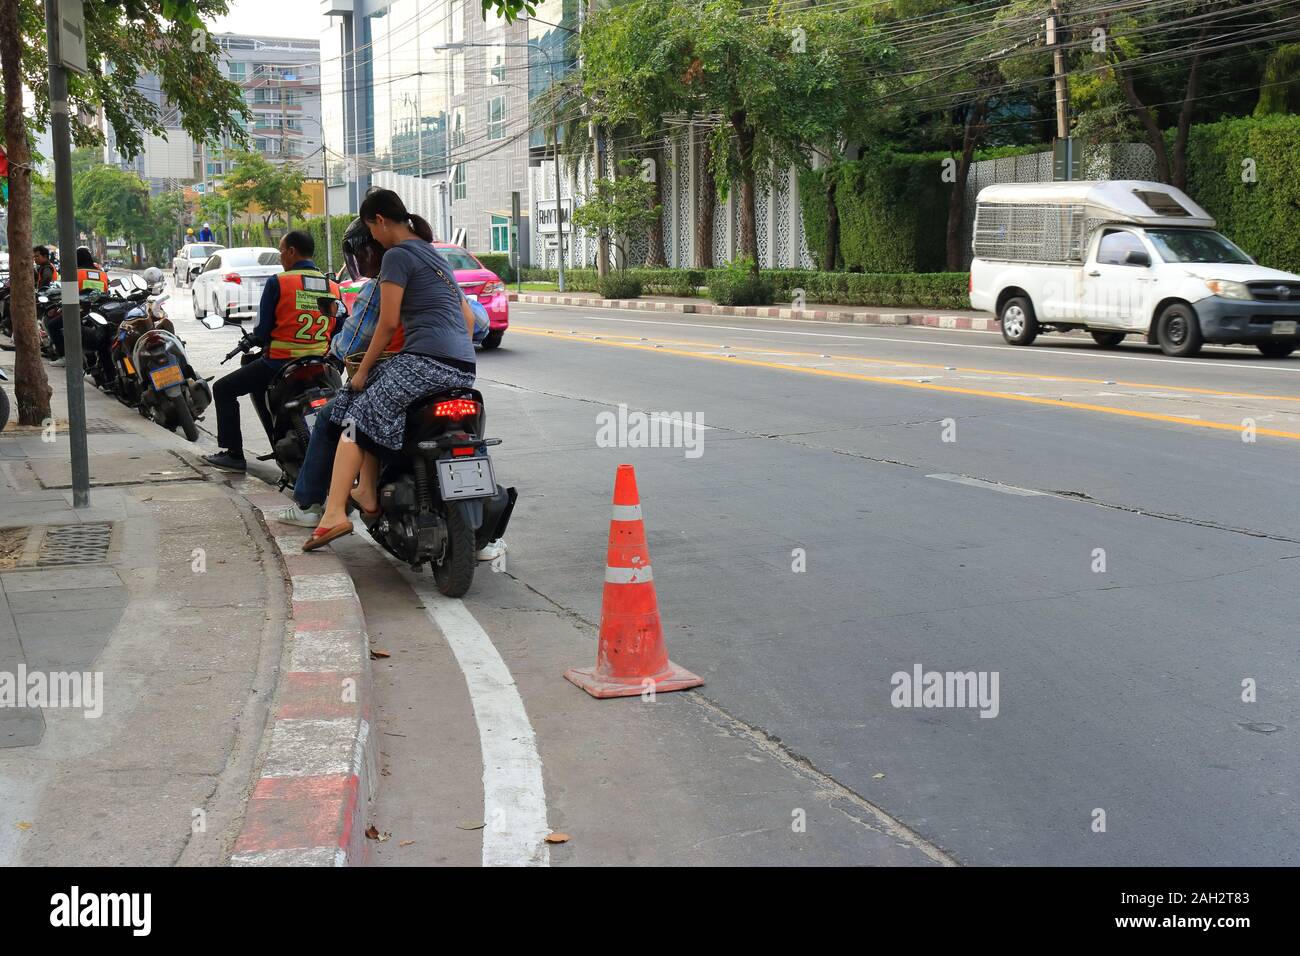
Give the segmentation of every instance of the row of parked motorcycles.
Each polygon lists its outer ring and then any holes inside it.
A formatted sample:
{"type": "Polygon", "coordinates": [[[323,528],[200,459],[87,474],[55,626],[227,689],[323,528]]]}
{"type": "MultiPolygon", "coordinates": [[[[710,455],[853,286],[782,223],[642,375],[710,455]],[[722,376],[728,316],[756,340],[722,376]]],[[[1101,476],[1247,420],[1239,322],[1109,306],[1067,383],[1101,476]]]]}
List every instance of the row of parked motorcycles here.
{"type": "MultiPolygon", "coordinates": [[[[385,462],[379,484],[379,511],[361,516],[375,542],[416,571],[428,566],[441,593],[458,598],[469,590],[476,566],[476,551],[503,536],[517,497],[517,490],[496,483],[488,450],[500,440],[484,438],[486,419],[483,395],[475,389],[453,389],[421,399],[408,410],[404,448],[385,462]]],[[[79,302],[85,371],[96,384],[164,427],[181,430],[191,442],[199,437],[195,422],[212,401],[211,381],[196,375],[163,306],[168,297],[160,270],[147,270],[143,277],[132,275],[112,279],[108,292],[83,292],[79,302]],[[112,362],[117,376],[108,375],[103,362],[112,362]]],[[[317,416],[344,385],[332,358],[308,355],[285,363],[255,405],[272,450],[258,460],[274,460],[281,470],[281,487],[296,481],[317,416]]],[[[60,354],[50,328],[64,317],[58,284],[38,290],[38,308],[42,352],[52,360],[60,354]]],[[[245,364],[261,355],[252,337],[244,335],[221,363],[240,356],[245,364]]],[[[200,321],[212,331],[225,325],[223,318],[210,314],[200,321]]],[[[321,312],[333,311],[332,303],[322,302],[321,312]]]]}
{"type": "Polygon", "coordinates": [[[111,278],[106,291],[83,289],[75,312],[65,308],[61,285],[55,282],[37,291],[38,329],[42,354],[51,361],[65,357],[63,343],[69,334],[76,334],[77,326],[67,320],[76,315],[81,336],[83,371],[98,387],[116,396],[120,401],[161,426],[182,433],[188,441],[198,441],[197,423],[213,400],[210,381],[196,374],[186,355],[185,344],[166,315],[165,302],[169,297],[161,270],[153,269],[142,275],[129,274],[111,278]]]}

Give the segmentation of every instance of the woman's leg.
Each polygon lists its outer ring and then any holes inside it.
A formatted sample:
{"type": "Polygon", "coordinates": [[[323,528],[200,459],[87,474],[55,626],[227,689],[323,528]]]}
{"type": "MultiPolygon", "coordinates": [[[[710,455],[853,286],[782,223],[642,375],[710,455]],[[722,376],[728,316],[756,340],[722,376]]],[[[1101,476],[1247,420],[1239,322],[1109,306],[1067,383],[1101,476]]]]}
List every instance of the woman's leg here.
{"type": "Polygon", "coordinates": [[[330,486],[324,510],[318,527],[326,529],[335,527],[347,520],[346,510],[348,498],[352,491],[353,485],[361,470],[364,454],[358,445],[345,434],[339,442],[335,455],[330,486]]]}
{"type": "Polygon", "coordinates": [[[351,494],[355,501],[365,511],[369,513],[378,510],[378,499],[377,486],[380,469],[380,459],[372,452],[365,449],[356,488],[351,494]]]}

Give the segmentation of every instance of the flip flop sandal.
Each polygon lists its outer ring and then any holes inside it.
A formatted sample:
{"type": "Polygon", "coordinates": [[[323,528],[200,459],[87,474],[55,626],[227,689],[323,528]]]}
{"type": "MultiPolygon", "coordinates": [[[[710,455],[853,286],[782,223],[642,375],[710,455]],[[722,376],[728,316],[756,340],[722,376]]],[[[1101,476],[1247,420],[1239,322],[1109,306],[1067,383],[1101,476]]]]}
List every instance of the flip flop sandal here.
{"type": "Polygon", "coordinates": [[[337,539],[353,532],[353,525],[351,521],[347,521],[328,529],[317,528],[313,531],[311,536],[303,545],[301,549],[305,552],[313,551],[337,539]]]}
{"type": "Polygon", "coordinates": [[[365,510],[354,497],[349,494],[348,502],[357,512],[361,514],[364,520],[372,521],[378,518],[380,514],[379,507],[372,511],[365,510]]]}

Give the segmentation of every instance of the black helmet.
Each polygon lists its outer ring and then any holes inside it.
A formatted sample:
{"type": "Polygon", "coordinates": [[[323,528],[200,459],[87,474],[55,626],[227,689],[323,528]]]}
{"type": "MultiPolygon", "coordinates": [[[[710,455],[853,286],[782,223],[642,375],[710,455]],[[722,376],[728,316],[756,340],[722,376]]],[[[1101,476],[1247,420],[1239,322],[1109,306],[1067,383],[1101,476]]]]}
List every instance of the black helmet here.
{"type": "Polygon", "coordinates": [[[78,268],[87,269],[96,267],[91,250],[86,246],[79,246],[76,250],[76,262],[78,268]]]}
{"type": "Polygon", "coordinates": [[[346,228],[342,243],[343,256],[350,275],[356,280],[363,277],[370,278],[378,277],[384,247],[372,237],[368,226],[358,217],[346,228]]]}

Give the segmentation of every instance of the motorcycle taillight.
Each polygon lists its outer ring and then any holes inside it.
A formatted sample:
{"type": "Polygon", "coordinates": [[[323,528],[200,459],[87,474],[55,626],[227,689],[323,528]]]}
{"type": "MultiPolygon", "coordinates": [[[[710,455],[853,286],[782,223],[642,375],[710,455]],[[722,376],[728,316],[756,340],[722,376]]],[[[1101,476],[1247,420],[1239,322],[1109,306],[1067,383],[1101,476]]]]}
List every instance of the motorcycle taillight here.
{"type": "Polygon", "coordinates": [[[477,402],[467,399],[453,399],[437,403],[434,408],[434,416],[457,419],[471,417],[478,414],[479,406],[477,402]]]}

